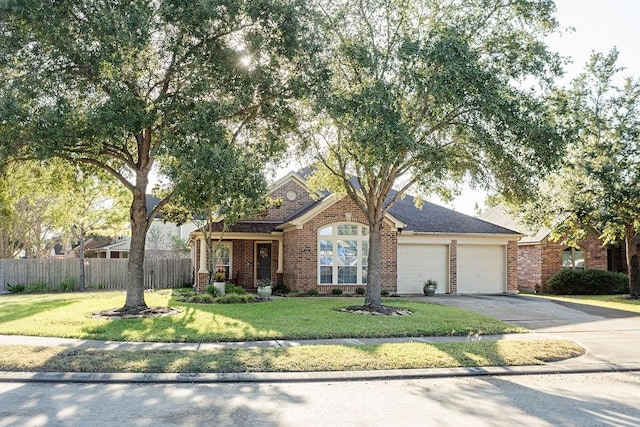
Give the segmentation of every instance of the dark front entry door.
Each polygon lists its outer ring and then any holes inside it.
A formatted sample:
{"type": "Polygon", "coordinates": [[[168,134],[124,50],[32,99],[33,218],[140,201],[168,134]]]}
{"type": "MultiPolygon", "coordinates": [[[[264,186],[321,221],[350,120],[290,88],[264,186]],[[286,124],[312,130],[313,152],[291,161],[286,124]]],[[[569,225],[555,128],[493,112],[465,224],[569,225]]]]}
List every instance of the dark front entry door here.
{"type": "Polygon", "coordinates": [[[256,245],[257,256],[256,254],[257,262],[256,260],[257,270],[257,280],[264,279],[271,279],[271,264],[272,256],[271,252],[272,246],[270,243],[260,243],[256,245]]]}

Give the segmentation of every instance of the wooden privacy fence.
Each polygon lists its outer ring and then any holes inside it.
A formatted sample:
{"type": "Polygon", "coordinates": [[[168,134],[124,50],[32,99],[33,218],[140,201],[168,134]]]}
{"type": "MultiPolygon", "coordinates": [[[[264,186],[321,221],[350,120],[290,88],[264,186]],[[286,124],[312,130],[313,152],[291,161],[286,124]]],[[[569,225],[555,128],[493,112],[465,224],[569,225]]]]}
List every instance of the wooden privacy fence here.
{"type": "MultiPolygon", "coordinates": [[[[79,280],[80,268],[78,259],[0,259],[0,292],[7,292],[7,285],[43,283],[54,289],[60,282],[71,279],[79,280]]],[[[145,289],[159,289],[193,285],[191,259],[172,259],[150,258],[144,261],[145,283],[145,289]]],[[[126,289],[127,259],[110,259],[88,258],[85,261],[85,280],[87,287],[102,289],[126,289]]]]}

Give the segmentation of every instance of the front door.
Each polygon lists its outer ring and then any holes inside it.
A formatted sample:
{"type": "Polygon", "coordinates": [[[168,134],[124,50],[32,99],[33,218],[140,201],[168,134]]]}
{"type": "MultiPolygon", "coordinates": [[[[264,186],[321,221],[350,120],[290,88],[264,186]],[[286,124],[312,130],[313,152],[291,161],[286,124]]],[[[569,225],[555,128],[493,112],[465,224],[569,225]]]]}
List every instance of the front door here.
{"type": "Polygon", "coordinates": [[[272,247],[271,243],[258,243],[256,246],[256,254],[257,280],[266,279],[271,280],[271,264],[272,258],[271,251],[272,247]]]}

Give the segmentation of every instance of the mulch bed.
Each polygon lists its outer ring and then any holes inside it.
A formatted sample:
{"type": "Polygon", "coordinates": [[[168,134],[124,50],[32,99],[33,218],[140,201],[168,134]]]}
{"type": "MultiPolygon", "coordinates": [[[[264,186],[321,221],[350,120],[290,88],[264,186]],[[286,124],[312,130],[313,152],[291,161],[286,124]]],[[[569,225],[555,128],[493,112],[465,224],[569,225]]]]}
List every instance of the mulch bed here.
{"type": "Polygon", "coordinates": [[[398,316],[411,315],[413,314],[410,310],[393,307],[386,306],[382,306],[382,309],[379,310],[372,307],[366,306],[351,306],[339,309],[338,311],[351,313],[356,314],[368,315],[391,316],[398,316]]]}
{"type": "Polygon", "coordinates": [[[111,319],[142,318],[167,316],[180,313],[183,311],[174,308],[166,307],[122,307],[120,308],[104,310],[93,314],[92,318],[111,319]]]}

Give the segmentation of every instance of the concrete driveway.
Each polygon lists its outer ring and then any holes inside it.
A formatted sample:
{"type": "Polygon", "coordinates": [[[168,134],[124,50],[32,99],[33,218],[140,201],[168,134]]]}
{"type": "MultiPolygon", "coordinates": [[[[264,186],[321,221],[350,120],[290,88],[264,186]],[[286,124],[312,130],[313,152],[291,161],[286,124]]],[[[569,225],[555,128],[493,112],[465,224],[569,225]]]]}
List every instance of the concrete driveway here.
{"type": "Polygon", "coordinates": [[[625,311],[557,301],[526,295],[438,295],[427,300],[445,305],[457,307],[490,316],[511,324],[523,327],[536,332],[571,332],[640,330],[640,314],[625,311]]]}

